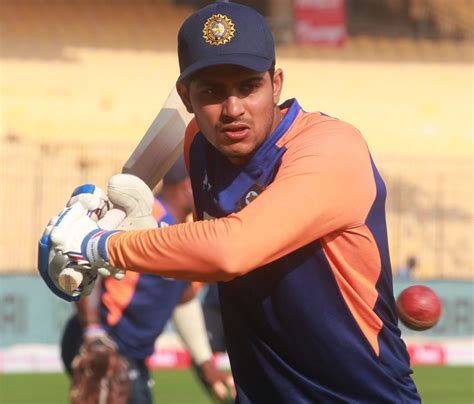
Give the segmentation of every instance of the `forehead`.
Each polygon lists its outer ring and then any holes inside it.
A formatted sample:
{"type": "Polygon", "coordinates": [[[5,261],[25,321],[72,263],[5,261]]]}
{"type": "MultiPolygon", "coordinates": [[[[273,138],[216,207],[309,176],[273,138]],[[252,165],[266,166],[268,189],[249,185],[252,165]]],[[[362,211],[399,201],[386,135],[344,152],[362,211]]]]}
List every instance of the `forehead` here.
{"type": "Polygon", "coordinates": [[[258,72],[241,66],[233,65],[215,65],[200,70],[191,77],[191,82],[202,83],[216,83],[237,82],[247,80],[263,78],[267,72],[258,72]]]}

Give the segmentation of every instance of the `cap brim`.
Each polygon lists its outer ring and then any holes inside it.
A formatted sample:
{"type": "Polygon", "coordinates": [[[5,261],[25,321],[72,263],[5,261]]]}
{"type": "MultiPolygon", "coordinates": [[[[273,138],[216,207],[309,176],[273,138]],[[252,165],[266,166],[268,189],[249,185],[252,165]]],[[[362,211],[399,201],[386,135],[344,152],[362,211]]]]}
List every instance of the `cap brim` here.
{"type": "Polygon", "coordinates": [[[219,65],[237,65],[259,72],[264,72],[270,69],[270,68],[274,61],[266,58],[255,55],[243,54],[226,54],[222,55],[217,55],[211,58],[206,58],[205,60],[201,60],[187,67],[179,76],[178,81],[184,80],[203,68],[219,65]]]}

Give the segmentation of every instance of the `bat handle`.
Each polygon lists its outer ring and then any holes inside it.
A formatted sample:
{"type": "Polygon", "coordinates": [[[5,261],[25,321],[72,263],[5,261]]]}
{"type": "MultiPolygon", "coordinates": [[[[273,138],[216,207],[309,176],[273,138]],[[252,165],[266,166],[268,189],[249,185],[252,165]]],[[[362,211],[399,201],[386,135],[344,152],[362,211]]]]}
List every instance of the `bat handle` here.
{"type": "Polygon", "coordinates": [[[58,279],[59,284],[62,289],[70,293],[74,292],[75,290],[79,288],[83,280],[83,275],[81,271],[72,267],[65,267],[61,272],[58,279]]]}

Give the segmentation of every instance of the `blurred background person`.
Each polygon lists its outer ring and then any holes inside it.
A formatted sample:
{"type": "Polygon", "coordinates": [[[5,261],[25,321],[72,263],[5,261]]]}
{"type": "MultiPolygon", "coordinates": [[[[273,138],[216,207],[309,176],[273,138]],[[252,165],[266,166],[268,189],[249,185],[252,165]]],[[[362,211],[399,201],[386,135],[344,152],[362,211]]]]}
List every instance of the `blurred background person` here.
{"type": "Polygon", "coordinates": [[[402,265],[396,268],[396,277],[400,280],[412,280],[414,277],[415,270],[417,266],[417,260],[415,256],[409,256],[406,261],[405,265],[402,265]]]}
{"type": "MultiPolygon", "coordinates": [[[[225,400],[233,396],[233,381],[230,373],[218,371],[212,360],[212,352],[207,339],[201,307],[190,282],[179,281],[158,276],[128,272],[120,282],[110,276],[99,282],[95,296],[81,298],[76,304],[77,311],[66,324],[61,344],[61,354],[67,373],[72,377],[71,400],[74,404],[95,403],[102,396],[109,397],[110,403],[148,404],[153,402],[152,391],[153,384],[146,360],[155,351],[155,342],[171,317],[179,334],[191,354],[199,379],[213,397],[225,400]],[[128,377],[124,376],[124,359],[128,377]]],[[[164,178],[162,187],[155,197],[153,212],[160,228],[186,221],[192,210],[193,203],[191,186],[183,158],[181,156],[164,178]]]]}

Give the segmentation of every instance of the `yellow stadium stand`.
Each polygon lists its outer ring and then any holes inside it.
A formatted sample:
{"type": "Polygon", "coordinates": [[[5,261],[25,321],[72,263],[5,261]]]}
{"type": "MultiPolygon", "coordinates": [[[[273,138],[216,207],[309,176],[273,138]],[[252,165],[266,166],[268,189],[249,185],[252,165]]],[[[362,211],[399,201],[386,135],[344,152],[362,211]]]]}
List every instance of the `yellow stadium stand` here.
{"type": "MultiPolygon", "coordinates": [[[[83,182],[93,182],[105,187],[108,176],[119,171],[124,160],[144,133],[177,77],[176,34],[181,23],[191,12],[191,7],[175,6],[172,1],[126,0],[3,0],[0,16],[0,46],[2,110],[0,116],[0,221],[13,232],[0,234],[0,273],[35,271],[36,244],[46,220],[63,206],[73,188],[83,182]]],[[[299,47],[289,44],[279,46],[277,65],[286,71],[284,98],[296,96],[306,110],[320,110],[355,124],[364,134],[387,183],[389,194],[387,202],[392,261],[395,267],[411,255],[416,255],[420,264],[417,276],[427,278],[439,277],[465,279],[473,277],[473,109],[472,39],[472,1],[458,0],[449,2],[413,0],[412,19],[429,17],[447,32],[465,38],[461,40],[400,35],[408,29],[401,26],[399,35],[371,35],[362,32],[351,34],[343,47],[299,47]],[[454,27],[444,28],[443,8],[454,27]]],[[[391,5],[393,13],[399,13],[401,2],[394,0],[391,5]]]]}

